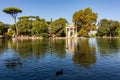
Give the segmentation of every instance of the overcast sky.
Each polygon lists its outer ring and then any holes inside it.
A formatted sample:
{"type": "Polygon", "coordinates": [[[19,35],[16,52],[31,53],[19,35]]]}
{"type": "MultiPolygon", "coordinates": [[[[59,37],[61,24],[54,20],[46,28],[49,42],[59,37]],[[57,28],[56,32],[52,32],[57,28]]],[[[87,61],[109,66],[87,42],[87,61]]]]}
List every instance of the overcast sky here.
{"type": "Polygon", "coordinates": [[[22,16],[40,16],[41,18],[45,18],[46,20],[50,20],[52,18],[54,20],[55,20],[61,17],[65,18],[70,23],[72,23],[72,17],[75,11],[77,11],[83,9],[88,8],[88,7],[92,9],[94,13],[95,12],[98,13],[98,22],[101,19],[105,18],[108,19],[116,20],[120,21],[120,0],[0,0],[0,21],[5,22],[3,23],[13,24],[14,22],[10,15],[3,13],[2,10],[7,7],[15,7],[20,8],[23,12],[17,15],[19,16],[17,17],[22,16]]]}

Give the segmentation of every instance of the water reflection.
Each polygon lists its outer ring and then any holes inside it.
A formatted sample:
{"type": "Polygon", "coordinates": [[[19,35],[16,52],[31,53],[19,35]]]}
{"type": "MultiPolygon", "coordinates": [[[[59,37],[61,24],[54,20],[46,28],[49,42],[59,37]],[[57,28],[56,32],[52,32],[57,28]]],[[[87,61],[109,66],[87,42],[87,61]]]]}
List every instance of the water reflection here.
{"type": "Polygon", "coordinates": [[[59,40],[55,39],[50,39],[49,42],[49,46],[51,47],[50,52],[57,56],[57,57],[61,58],[65,58],[66,54],[65,47],[65,40],[63,39],[61,40],[57,39],[59,40]]]}
{"type": "MultiPolygon", "coordinates": [[[[1,42],[2,47],[1,48],[2,51],[5,45],[6,48],[7,46],[6,50],[9,49],[14,50],[14,52],[18,54],[21,58],[26,59],[33,58],[33,57],[37,59],[43,58],[44,57],[50,53],[54,55],[55,55],[60,58],[64,58],[66,54],[65,47],[65,40],[48,39],[40,39],[42,40],[30,41],[32,40],[28,41],[24,40],[20,41],[6,41],[3,45],[1,42]]],[[[1,52],[2,53],[5,51],[1,52]]]]}
{"type": "Polygon", "coordinates": [[[9,43],[11,46],[11,48],[17,50],[15,52],[19,54],[19,56],[23,58],[24,59],[28,58],[32,58],[33,56],[37,59],[41,58],[39,57],[44,57],[47,51],[48,41],[46,40],[30,41],[26,41],[22,40],[24,41],[16,41],[14,42],[10,41],[9,43]]]}
{"type": "MultiPolygon", "coordinates": [[[[6,50],[10,49],[14,51],[11,53],[16,53],[20,58],[25,59],[33,59],[31,58],[38,59],[44,58],[48,55],[55,56],[62,59],[66,57],[66,54],[72,54],[72,59],[75,64],[79,64],[80,66],[89,67],[96,62],[96,50],[97,48],[100,53],[100,54],[106,56],[104,55],[112,54],[119,51],[120,45],[119,39],[110,39],[98,38],[100,39],[92,38],[88,38],[84,39],[85,38],[81,39],[69,39],[63,40],[65,39],[60,40],[54,39],[45,39],[34,41],[12,41],[0,42],[0,54],[2,55],[5,51],[6,50]]],[[[9,66],[8,64],[15,63],[14,61],[12,62],[9,61],[5,63],[9,66]]]]}
{"type": "Polygon", "coordinates": [[[78,42],[77,44],[78,40],[76,39],[66,39],[66,53],[74,54],[75,52],[76,47],[77,49],[78,42]]]}
{"type": "MultiPolygon", "coordinates": [[[[95,43],[96,39],[69,39],[63,40],[65,39],[60,40],[54,39],[41,39],[43,40],[29,41],[9,41],[5,42],[7,49],[5,50],[9,49],[14,51],[10,52],[10,53],[14,53],[17,54],[17,57],[14,56],[16,55],[13,55],[13,57],[18,58],[21,58],[23,61],[27,59],[27,60],[32,59],[33,59],[33,58],[37,60],[38,58],[38,60],[42,58],[42,59],[49,55],[60,58],[60,59],[68,57],[65,55],[70,54],[72,54],[72,59],[75,64],[79,64],[80,66],[89,67],[96,62],[96,45],[95,43]]],[[[17,66],[17,65],[21,65],[21,63],[23,64],[20,59],[20,61],[19,61],[13,58],[13,59],[8,60],[8,58],[5,59],[7,59],[5,63],[5,65],[9,68],[13,68],[17,66]]],[[[0,47],[3,49],[4,47],[5,46],[0,47]]],[[[1,45],[5,45],[3,44],[1,43],[1,45]]]]}
{"type": "Polygon", "coordinates": [[[73,39],[70,39],[66,40],[66,46],[68,47],[67,52],[68,53],[74,54],[73,55],[72,60],[73,58],[74,63],[81,65],[79,66],[90,67],[92,63],[93,65],[96,61],[96,47],[90,44],[94,44],[89,40],[91,39],[78,39],[80,40],[73,39]]]}
{"type": "Polygon", "coordinates": [[[2,54],[6,48],[7,45],[4,41],[0,40],[0,55],[2,55],[2,54]]]}
{"type": "Polygon", "coordinates": [[[120,51],[119,48],[120,50],[120,45],[119,47],[120,43],[120,41],[119,43],[120,39],[119,38],[115,39],[117,38],[99,38],[98,40],[97,38],[98,49],[101,55],[106,56],[116,53],[120,51]]]}
{"type": "Polygon", "coordinates": [[[5,62],[4,63],[6,67],[6,68],[10,69],[14,69],[14,71],[17,67],[22,66],[22,62],[21,62],[20,58],[11,58],[4,60],[5,62]]]}
{"type": "Polygon", "coordinates": [[[78,39],[45,39],[33,41],[32,40],[28,41],[4,41],[0,42],[0,79],[5,80],[32,80],[70,80],[97,80],[102,80],[100,79],[107,80],[115,80],[119,80],[120,71],[120,65],[119,61],[120,57],[120,39],[112,39],[94,38],[82,38],[78,39]],[[57,72],[61,72],[64,74],[59,76],[56,76],[57,72]],[[106,57],[103,56],[108,56],[106,57]],[[63,70],[64,72],[61,71],[63,70]]]}

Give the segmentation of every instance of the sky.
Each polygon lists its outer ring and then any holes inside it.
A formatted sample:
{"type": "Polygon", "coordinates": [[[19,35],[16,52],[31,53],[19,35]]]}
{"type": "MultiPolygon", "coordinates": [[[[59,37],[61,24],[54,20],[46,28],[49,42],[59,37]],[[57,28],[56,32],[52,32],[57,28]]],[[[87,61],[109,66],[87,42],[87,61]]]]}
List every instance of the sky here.
{"type": "Polygon", "coordinates": [[[19,13],[17,17],[24,16],[40,16],[38,17],[43,18],[47,20],[48,21],[52,20],[51,19],[51,17],[54,21],[55,20],[62,17],[63,18],[64,18],[70,23],[72,23],[72,17],[75,12],[81,10],[81,9],[84,10],[86,8],[91,8],[93,12],[97,13],[98,14],[98,18],[97,20],[99,23],[100,19],[106,18],[107,19],[117,20],[120,21],[120,0],[0,0],[0,21],[7,24],[12,24],[14,23],[13,18],[9,15],[1,11],[5,8],[10,7],[16,7],[21,9],[22,11],[22,13],[19,13]]]}

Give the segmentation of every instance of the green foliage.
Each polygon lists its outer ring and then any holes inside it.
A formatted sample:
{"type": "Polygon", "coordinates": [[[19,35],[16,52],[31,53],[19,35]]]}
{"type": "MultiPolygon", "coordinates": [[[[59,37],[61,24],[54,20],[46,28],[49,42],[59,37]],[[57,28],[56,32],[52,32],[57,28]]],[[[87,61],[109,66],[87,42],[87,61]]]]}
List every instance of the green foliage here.
{"type": "Polygon", "coordinates": [[[12,14],[21,13],[23,11],[18,8],[14,7],[9,7],[4,9],[3,8],[3,12],[7,13],[8,14],[12,14]]]}
{"type": "Polygon", "coordinates": [[[102,36],[100,37],[104,36],[108,36],[109,28],[107,27],[102,27],[102,26],[98,28],[97,36],[102,36]]]}
{"type": "Polygon", "coordinates": [[[114,37],[114,36],[117,36],[119,34],[119,28],[118,27],[120,26],[120,23],[118,21],[108,20],[107,19],[102,19],[102,20],[100,20],[100,22],[98,23],[98,32],[97,32],[97,36],[110,36],[111,37],[111,36],[114,37]],[[118,29],[117,28],[118,28],[118,29]],[[117,30],[116,30],[117,29],[117,30]]]}
{"type": "Polygon", "coordinates": [[[73,14],[73,18],[72,19],[75,24],[78,28],[77,27],[78,32],[78,36],[88,36],[88,33],[89,31],[94,29],[95,31],[96,27],[97,15],[97,13],[91,12],[93,11],[89,8],[85,8],[87,9],[77,11],[73,14]],[[82,28],[82,32],[81,30],[82,28]],[[84,31],[83,32],[83,30],[84,30],[84,31]],[[84,34],[84,32],[85,32],[85,33],[84,34]],[[85,34],[87,35],[84,35],[85,34]]]}
{"type": "Polygon", "coordinates": [[[2,35],[7,38],[11,38],[14,33],[15,35],[15,30],[13,29],[13,25],[7,24],[2,23],[4,22],[0,22],[0,35],[2,35]]]}
{"type": "Polygon", "coordinates": [[[11,38],[15,33],[15,31],[11,29],[10,28],[9,32],[6,32],[5,35],[7,38],[11,38]]]}
{"type": "Polygon", "coordinates": [[[41,19],[37,16],[21,16],[23,17],[19,17],[19,20],[21,20],[17,23],[18,27],[20,36],[21,35],[26,35],[31,36],[32,35],[36,36],[47,37],[48,33],[48,25],[45,20],[46,19],[41,19]]]}
{"type": "Polygon", "coordinates": [[[117,37],[118,35],[120,38],[120,26],[118,26],[115,31],[117,37]]]}
{"type": "Polygon", "coordinates": [[[5,26],[3,22],[0,22],[0,35],[3,35],[5,31],[4,28],[5,30],[5,26]]]}
{"type": "Polygon", "coordinates": [[[52,35],[54,35],[58,37],[62,37],[65,36],[65,29],[67,21],[67,20],[63,18],[60,18],[54,21],[50,24],[49,33],[52,35]]]}
{"type": "Polygon", "coordinates": [[[32,26],[32,34],[37,36],[46,37],[47,37],[48,33],[48,26],[44,19],[43,19],[39,21],[38,19],[32,22],[32,24],[33,28],[32,26]]]}
{"type": "Polygon", "coordinates": [[[33,33],[31,32],[32,26],[32,21],[28,20],[25,18],[24,19],[18,22],[17,21],[18,31],[20,35],[31,35],[33,33]]]}
{"type": "Polygon", "coordinates": [[[39,19],[39,16],[22,16],[18,18],[20,21],[23,20],[32,20],[39,19]]]}
{"type": "Polygon", "coordinates": [[[10,25],[10,29],[14,30],[12,31],[16,31],[16,29],[14,23],[13,25],[10,25]]]}
{"type": "Polygon", "coordinates": [[[78,36],[88,37],[88,32],[82,28],[78,33],[78,36]]]}
{"type": "Polygon", "coordinates": [[[17,22],[18,28],[19,31],[18,31],[20,35],[27,35],[31,36],[31,35],[43,37],[48,37],[49,32],[51,35],[56,35],[58,37],[65,36],[65,28],[67,21],[63,18],[59,18],[59,19],[54,21],[53,23],[51,19],[51,21],[44,21],[46,20],[42,18],[41,20],[39,17],[40,16],[21,16],[20,18],[19,16],[19,21],[17,22]]]}

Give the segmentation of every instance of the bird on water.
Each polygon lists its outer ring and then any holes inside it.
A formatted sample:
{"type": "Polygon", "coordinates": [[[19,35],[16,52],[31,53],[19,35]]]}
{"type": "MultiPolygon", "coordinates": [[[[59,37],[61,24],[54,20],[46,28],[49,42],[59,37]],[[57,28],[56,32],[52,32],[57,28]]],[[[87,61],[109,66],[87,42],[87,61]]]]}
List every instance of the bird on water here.
{"type": "Polygon", "coordinates": [[[56,72],[56,76],[62,75],[63,73],[63,69],[61,69],[61,70],[56,72]]]}

